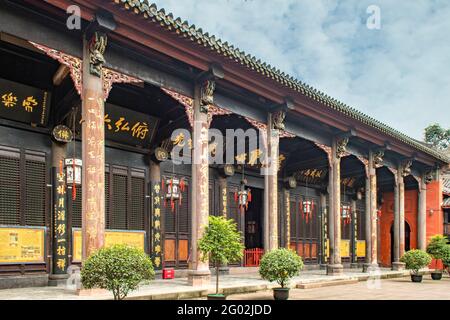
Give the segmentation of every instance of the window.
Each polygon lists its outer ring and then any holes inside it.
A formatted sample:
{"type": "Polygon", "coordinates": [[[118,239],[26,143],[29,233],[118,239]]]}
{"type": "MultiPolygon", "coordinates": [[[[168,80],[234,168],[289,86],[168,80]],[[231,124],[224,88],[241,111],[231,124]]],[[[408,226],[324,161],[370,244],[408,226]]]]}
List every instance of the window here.
{"type": "Polygon", "coordinates": [[[0,224],[11,225],[45,226],[46,218],[46,208],[47,192],[46,188],[47,178],[46,157],[45,153],[6,147],[1,146],[0,149],[0,224]]]}
{"type": "MultiPolygon", "coordinates": [[[[145,226],[146,176],[146,171],[141,169],[118,166],[107,165],[105,175],[105,219],[107,229],[128,230],[145,230],[145,226]]],[[[77,186],[77,199],[73,202],[72,209],[72,227],[76,227],[80,228],[82,226],[81,193],[81,187],[77,186]]]]}

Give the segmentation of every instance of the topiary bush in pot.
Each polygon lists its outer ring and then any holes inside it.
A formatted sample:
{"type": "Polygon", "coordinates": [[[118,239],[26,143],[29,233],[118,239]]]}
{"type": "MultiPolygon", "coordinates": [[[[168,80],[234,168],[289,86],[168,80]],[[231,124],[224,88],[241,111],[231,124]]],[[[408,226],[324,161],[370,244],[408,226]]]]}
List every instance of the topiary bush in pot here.
{"type": "Polygon", "coordinates": [[[271,251],[265,254],[260,261],[259,272],[262,278],[271,282],[277,282],[282,288],[274,288],[274,298],[277,300],[286,300],[289,296],[289,289],[287,286],[290,279],[295,276],[298,275],[303,268],[303,262],[300,256],[298,256],[293,250],[282,248],[271,251]]]}
{"type": "Polygon", "coordinates": [[[87,289],[98,288],[109,290],[113,293],[115,300],[121,300],[125,298],[129,292],[138,288],[139,284],[148,282],[154,278],[154,271],[152,263],[150,259],[142,250],[124,245],[114,245],[114,246],[102,248],[93,254],[85,261],[81,270],[81,280],[83,287],[87,289]]]}
{"type": "Polygon", "coordinates": [[[444,249],[443,247],[441,259],[445,269],[446,268],[447,268],[447,272],[450,274],[450,245],[447,245],[444,249]]]}
{"type": "Polygon", "coordinates": [[[407,252],[401,257],[400,261],[404,263],[407,269],[411,270],[411,278],[413,282],[422,282],[422,275],[419,274],[419,270],[427,266],[431,263],[431,258],[429,254],[422,250],[414,249],[407,252]]]}
{"type": "MultiPolygon", "coordinates": [[[[431,257],[435,259],[436,265],[438,261],[442,260],[443,251],[448,245],[447,246],[448,239],[446,236],[440,235],[436,235],[432,237],[431,237],[430,241],[426,249],[426,251],[431,257]]],[[[440,280],[442,277],[442,270],[438,269],[435,269],[431,274],[433,280],[440,280]]]]}
{"type": "Polygon", "coordinates": [[[244,246],[242,242],[242,237],[240,233],[237,229],[236,223],[231,219],[227,219],[221,216],[209,216],[209,223],[206,227],[202,238],[199,240],[198,247],[202,254],[202,260],[205,261],[209,259],[215,265],[216,271],[216,293],[208,295],[208,300],[225,300],[225,296],[219,293],[219,268],[222,264],[226,264],[230,262],[238,262],[243,256],[244,246]]]}

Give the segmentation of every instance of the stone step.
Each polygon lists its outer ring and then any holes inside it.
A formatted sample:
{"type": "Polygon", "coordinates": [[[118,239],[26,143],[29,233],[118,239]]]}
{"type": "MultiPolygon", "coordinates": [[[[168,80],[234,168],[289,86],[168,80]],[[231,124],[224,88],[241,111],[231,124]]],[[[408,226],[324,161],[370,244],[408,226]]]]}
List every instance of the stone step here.
{"type": "Polygon", "coordinates": [[[308,289],[325,287],[352,284],[358,283],[358,279],[353,278],[351,279],[341,279],[325,281],[321,281],[306,283],[300,283],[296,285],[296,288],[301,289],[308,289]]]}

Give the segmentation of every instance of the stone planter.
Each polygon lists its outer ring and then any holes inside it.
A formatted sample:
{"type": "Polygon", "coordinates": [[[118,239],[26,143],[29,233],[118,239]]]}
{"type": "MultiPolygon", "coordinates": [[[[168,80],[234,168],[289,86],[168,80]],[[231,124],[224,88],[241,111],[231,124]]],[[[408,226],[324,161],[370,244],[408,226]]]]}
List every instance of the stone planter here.
{"type": "Polygon", "coordinates": [[[289,297],[289,288],[274,288],[273,291],[274,295],[274,299],[277,300],[287,300],[289,297]]]}
{"type": "Polygon", "coordinates": [[[411,274],[411,278],[412,282],[414,282],[418,283],[422,282],[423,275],[421,275],[411,274]]]}

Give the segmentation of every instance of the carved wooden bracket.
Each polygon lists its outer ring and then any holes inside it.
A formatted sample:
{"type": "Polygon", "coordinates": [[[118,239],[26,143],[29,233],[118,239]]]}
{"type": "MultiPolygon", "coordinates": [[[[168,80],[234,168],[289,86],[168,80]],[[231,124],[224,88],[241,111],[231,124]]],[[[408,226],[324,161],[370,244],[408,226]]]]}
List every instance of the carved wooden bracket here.
{"type": "MultiPolygon", "coordinates": [[[[79,58],[45,46],[29,41],[33,46],[42,51],[50,57],[56,60],[60,63],[68,67],[70,71],[70,74],[74,84],[74,86],[80,96],[82,96],[82,77],[83,61],[79,58]]],[[[143,83],[143,80],[133,77],[124,74],[107,68],[103,68],[103,82],[104,100],[106,101],[112,88],[113,84],[118,83],[134,83],[136,84],[143,83]]]]}
{"type": "Polygon", "coordinates": [[[337,140],[336,151],[336,156],[337,158],[341,158],[347,155],[348,155],[347,149],[347,145],[349,141],[349,139],[348,137],[344,137],[337,140]]]}

